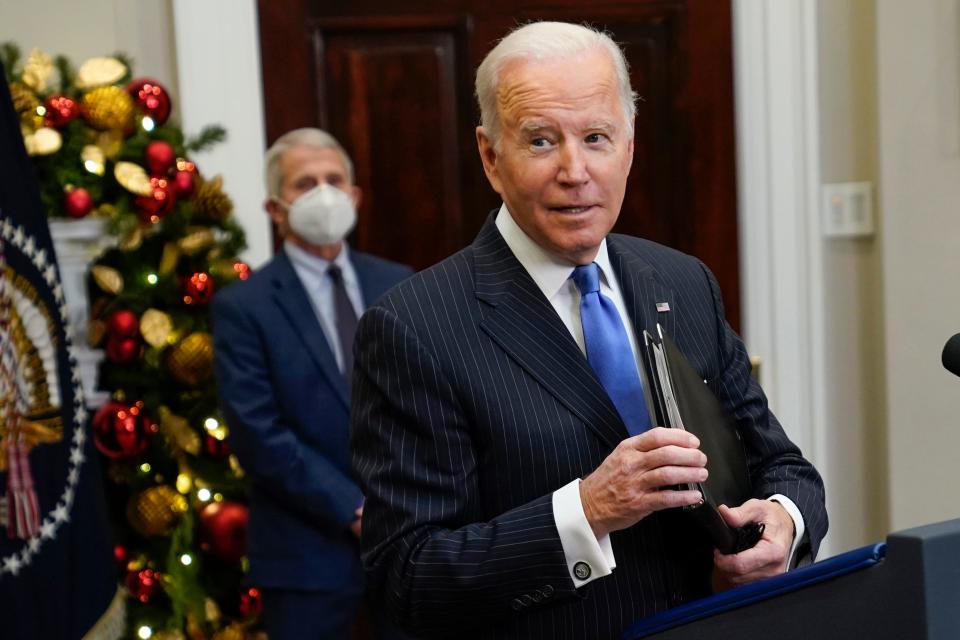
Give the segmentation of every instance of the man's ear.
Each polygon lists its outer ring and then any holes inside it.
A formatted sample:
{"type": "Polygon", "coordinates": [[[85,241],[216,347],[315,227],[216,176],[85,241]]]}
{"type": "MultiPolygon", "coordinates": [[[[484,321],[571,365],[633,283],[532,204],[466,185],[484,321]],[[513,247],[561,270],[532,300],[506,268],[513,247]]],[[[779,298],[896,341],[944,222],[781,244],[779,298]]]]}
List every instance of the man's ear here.
{"type": "Polygon", "coordinates": [[[288,213],[286,208],[273,197],[269,197],[264,203],[264,208],[275,225],[282,227],[286,220],[288,213]]]}
{"type": "Polygon", "coordinates": [[[363,193],[360,187],[356,185],[351,185],[349,189],[349,194],[353,202],[355,209],[359,210],[362,201],[362,197],[363,193]]]}
{"type": "Polygon", "coordinates": [[[481,125],[476,128],[476,138],[478,146],[478,150],[481,158],[485,173],[493,189],[498,193],[502,193],[497,163],[499,158],[494,144],[486,131],[481,125]]]}

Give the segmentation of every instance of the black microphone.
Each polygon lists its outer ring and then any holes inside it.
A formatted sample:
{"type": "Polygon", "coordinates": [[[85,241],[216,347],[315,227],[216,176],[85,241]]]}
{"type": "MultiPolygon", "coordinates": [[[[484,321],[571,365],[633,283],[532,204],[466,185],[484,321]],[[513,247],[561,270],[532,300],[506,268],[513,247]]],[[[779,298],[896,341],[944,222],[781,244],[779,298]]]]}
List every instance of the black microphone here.
{"type": "Polygon", "coordinates": [[[946,343],[943,349],[942,356],[942,362],[944,367],[953,374],[960,376],[960,332],[951,337],[946,343]]]}

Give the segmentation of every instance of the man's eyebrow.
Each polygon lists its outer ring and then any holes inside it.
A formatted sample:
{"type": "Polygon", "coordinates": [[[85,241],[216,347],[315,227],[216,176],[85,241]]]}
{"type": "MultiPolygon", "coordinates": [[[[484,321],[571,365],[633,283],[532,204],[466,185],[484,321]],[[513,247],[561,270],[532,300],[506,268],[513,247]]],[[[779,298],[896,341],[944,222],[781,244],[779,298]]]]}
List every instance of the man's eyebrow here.
{"type": "Polygon", "coordinates": [[[618,130],[615,124],[608,121],[599,121],[588,124],[584,129],[584,131],[598,131],[609,134],[618,130]]]}
{"type": "Polygon", "coordinates": [[[528,135],[541,132],[545,130],[552,130],[555,128],[547,123],[540,121],[529,121],[523,123],[520,128],[521,134],[528,135]]]}

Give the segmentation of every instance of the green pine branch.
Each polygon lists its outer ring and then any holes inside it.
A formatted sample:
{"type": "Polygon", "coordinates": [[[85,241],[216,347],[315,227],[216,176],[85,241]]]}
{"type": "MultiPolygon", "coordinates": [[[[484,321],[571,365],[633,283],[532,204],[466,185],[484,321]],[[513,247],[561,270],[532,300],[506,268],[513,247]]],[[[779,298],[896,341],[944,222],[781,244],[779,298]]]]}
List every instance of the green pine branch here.
{"type": "Polygon", "coordinates": [[[196,152],[205,150],[217,144],[226,140],[226,131],[221,125],[208,125],[202,129],[200,133],[196,136],[187,140],[185,144],[185,149],[189,152],[196,152]]]}

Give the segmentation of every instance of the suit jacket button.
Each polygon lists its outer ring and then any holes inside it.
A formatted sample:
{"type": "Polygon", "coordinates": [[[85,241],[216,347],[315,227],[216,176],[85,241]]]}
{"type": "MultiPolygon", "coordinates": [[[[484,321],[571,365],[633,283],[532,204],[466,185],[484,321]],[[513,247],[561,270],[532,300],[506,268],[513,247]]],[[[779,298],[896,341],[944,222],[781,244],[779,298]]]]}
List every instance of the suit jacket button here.
{"type": "Polygon", "coordinates": [[[589,578],[592,572],[591,568],[586,562],[580,561],[575,564],[573,568],[573,572],[576,578],[580,580],[585,580],[589,578]]]}
{"type": "Polygon", "coordinates": [[[550,598],[554,593],[554,589],[551,585],[547,585],[543,587],[542,592],[544,597],[546,598],[550,598]]]}
{"type": "Polygon", "coordinates": [[[513,600],[512,599],[511,606],[514,611],[520,611],[524,606],[523,602],[518,598],[513,600]]]}

